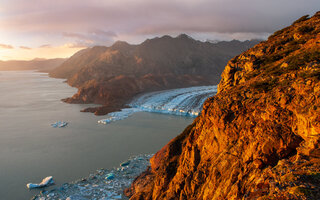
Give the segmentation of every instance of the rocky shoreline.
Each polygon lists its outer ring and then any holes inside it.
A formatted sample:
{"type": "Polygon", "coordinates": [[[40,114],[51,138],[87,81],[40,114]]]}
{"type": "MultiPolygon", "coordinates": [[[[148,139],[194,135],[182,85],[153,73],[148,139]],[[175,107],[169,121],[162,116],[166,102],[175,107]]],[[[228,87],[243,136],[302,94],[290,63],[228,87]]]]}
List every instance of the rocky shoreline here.
{"type": "Polygon", "coordinates": [[[126,161],[120,164],[120,167],[116,167],[112,169],[100,169],[86,177],[70,183],[66,183],[61,186],[56,188],[49,191],[44,189],[37,195],[32,198],[32,200],[54,200],[63,199],[72,200],[101,199],[129,199],[123,195],[123,190],[129,187],[133,180],[140,174],[150,165],[149,160],[154,155],[150,154],[143,154],[145,155],[132,156],[126,161]]]}

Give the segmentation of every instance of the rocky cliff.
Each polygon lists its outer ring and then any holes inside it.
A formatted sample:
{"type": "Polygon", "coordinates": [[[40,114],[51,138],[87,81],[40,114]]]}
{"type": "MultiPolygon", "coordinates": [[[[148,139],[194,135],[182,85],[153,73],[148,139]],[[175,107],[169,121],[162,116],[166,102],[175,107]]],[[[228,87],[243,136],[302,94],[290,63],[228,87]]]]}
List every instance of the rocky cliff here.
{"type": "Polygon", "coordinates": [[[257,40],[241,42],[237,41],[221,42],[215,44],[197,41],[184,34],[174,38],[168,36],[164,36],[159,38],[149,39],[138,45],[131,45],[125,42],[118,41],[110,47],[98,46],[79,51],[59,67],[50,73],[51,76],[61,78],[67,78],[70,85],[79,88],[78,93],[71,98],[65,99],[66,102],[73,103],[96,103],[104,105],[103,107],[85,109],[96,114],[105,114],[108,112],[116,110],[122,107],[136,95],[141,93],[159,90],[203,85],[218,84],[223,68],[229,59],[258,43],[257,40]]]}
{"type": "Polygon", "coordinates": [[[170,142],[151,158],[151,167],[137,178],[125,193],[133,199],[264,199],[320,199],[320,48],[320,11],[311,18],[304,16],[288,27],[276,32],[265,41],[229,61],[223,72],[217,95],[208,99],[200,116],[177,137],[170,142]]]}

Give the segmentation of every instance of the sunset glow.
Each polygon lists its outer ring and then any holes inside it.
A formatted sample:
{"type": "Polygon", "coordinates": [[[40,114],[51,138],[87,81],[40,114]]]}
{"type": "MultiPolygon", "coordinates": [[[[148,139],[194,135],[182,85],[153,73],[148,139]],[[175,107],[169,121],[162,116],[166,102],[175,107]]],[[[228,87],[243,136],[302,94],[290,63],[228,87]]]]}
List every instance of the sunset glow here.
{"type": "Polygon", "coordinates": [[[6,49],[4,48],[0,49],[0,56],[1,54],[0,60],[30,60],[36,58],[62,58],[69,57],[75,53],[76,52],[86,47],[83,47],[71,48],[67,46],[59,46],[57,47],[37,48],[27,48],[19,47],[15,49],[6,49]]]}
{"type": "Polygon", "coordinates": [[[319,0],[308,0],[308,5],[299,0],[269,1],[246,0],[240,2],[212,0],[188,1],[177,0],[173,1],[154,1],[144,0],[132,1],[128,0],[110,1],[95,0],[91,1],[63,0],[52,1],[46,0],[1,0],[0,5],[0,60],[25,59],[32,59],[36,57],[50,58],[59,57],[68,57],[80,49],[96,45],[109,45],[118,40],[125,40],[131,43],[140,43],[146,39],[166,34],[174,36],[184,32],[198,40],[227,40],[238,39],[243,40],[257,38],[266,39],[270,33],[288,24],[300,16],[307,14],[313,14],[319,6],[319,0]]]}

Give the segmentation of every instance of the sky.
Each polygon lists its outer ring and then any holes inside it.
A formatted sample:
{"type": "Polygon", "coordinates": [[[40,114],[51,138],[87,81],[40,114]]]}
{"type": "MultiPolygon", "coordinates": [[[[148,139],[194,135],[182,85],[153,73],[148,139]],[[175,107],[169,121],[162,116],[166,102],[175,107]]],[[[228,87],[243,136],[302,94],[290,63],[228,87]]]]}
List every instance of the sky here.
{"type": "Polygon", "coordinates": [[[0,0],[0,60],[29,60],[35,58],[45,58],[68,57],[81,49],[97,45],[111,46],[117,40],[127,41],[132,44],[138,44],[149,38],[165,35],[177,36],[181,33],[185,33],[198,40],[228,40],[265,39],[275,31],[289,25],[295,20],[304,15],[312,15],[320,9],[320,0],[314,0],[113,0],[0,0]]]}

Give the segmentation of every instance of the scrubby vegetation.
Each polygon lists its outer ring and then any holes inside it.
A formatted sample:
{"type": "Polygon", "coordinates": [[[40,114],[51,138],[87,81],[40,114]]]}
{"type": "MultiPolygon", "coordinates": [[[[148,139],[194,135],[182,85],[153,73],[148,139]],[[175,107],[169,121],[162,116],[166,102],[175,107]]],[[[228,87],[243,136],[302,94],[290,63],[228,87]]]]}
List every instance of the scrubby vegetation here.
{"type": "Polygon", "coordinates": [[[309,15],[306,15],[299,18],[299,19],[292,23],[294,24],[291,25],[297,24],[301,22],[305,21],[309,19],[309,15]]]}
{"type": "Polygon", "coordinates": [[[287,70],[296,70],[300,68],[301,67],[306,67],[309,63],[314,61],[316,62],[320,62],[320,50],[316,49],[313,49],[311,50],[298,55],[290,56],[290,57],[286,59],[286,61],[288,64],[287,70]]]}
{"type": "Polygon", "coordinates": [[[306,26],[308,25],[304,26],[298,28],[298,32],[302,34],[308,33],[314,30],[315,29],[311,26],[306,26]]]}
{"type": "MultiPolygon", "coordinates": [[[[255,82],[250,85],[258,91],[265,92],[270,90],[277,85],[284,87],[288,87],[287,81],[281,80],[275,80],[271,77],[290,74],[289,78],[316,79],[320,80],[320,46],[319,42],[312,47],[307,42],[315,40],[320,32],[320,28],[307,19],[311,19],[306,15],[294,22],[292,26],[279,30],[269,37],[268,41],[269,45],[262,47],[262,54],[258,56],[248,55],[251,59],[255,70],[247,72],[244,76],[248,81],[255,82]],[[263,77],[264,81],[256,82],[250,79],[259,76],[263,77]]],[[[236,57],[231,63],[236,63],[240,61],[240,57],[236,57]]]]}

